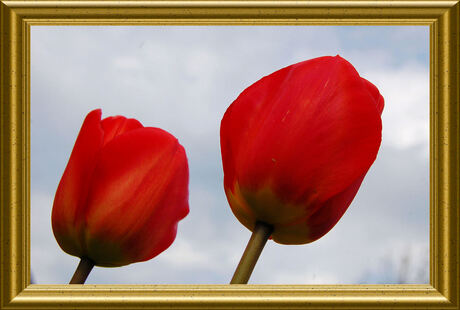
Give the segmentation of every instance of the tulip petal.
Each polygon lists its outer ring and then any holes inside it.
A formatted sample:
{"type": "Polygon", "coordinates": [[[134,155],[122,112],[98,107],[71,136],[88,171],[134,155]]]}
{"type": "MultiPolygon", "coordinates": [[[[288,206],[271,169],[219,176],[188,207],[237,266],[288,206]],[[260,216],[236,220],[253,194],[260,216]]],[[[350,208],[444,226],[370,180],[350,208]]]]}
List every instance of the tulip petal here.
{"type": "Polygon", "coordinates": [[[121,116],[111,116],[113,117],[108,117],[102,120],[101,125],[104,131],[104,141],[103,145],[105,145],[116,137],[129,131],[140,128],[143,128],[143,126],[140,122],[135,119],[129,119],[125,117],[121,116]]]}
{"type": "Polygon", "coordinates": [[[80,238],[80,224],[83,219],[82,207],[83,207],[88,195],[90,182],[96,163],[99,152],[102,146],[103,136],[103,132],[100,125],[101,115],[101,110],[99,109],[91,112],[86,116],[76,141],[69,160],[56,192],[52,213],[52,222],[53,232],[58,243],[64,251],[72,255],[81,256],[83,251],[80,238]]]}
{"type": "Polygon", "coordinates": [[[176,153],[170,166],[176,169],[174,177],[171,177],[171,181],[163,191],[169,195],[163,197],[158,203],[157,207],[148,220],[148,225],[144,225],[142,230],[140,230],[125,239],[125,247],[131,255],[131,260],[146,261],[156,256],[169,247],[175,239],[178,221],[184,218],[188,213],[188,167],[184,148],[179,145],[176,153]],[[173,207],[178,206],[179,210],[173,207]],[[142,238],[142,242],[138,241],[142,238]]]}
{"type": "Polygon", "coordinates": [[[188,214],[188,168],[185,152],[173,136],[159,128],[143,128],[130,131],[118,136],[106,144],[101,151],[100,159],[94,173],[86,211],[86,241],[87,255],[100,266],[118,266],[148,259],[159,253],[170,245],[175,236],[176,223],[188,214]]]}

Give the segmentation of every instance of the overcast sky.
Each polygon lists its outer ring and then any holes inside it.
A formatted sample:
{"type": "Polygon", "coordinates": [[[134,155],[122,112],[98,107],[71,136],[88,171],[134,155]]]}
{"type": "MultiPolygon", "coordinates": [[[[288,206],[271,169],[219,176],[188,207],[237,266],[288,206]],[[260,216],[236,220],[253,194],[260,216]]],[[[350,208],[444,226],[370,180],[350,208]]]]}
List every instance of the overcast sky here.
{"type": "Polygon", "coordinates": [[[237,221],[230,210],[224,192],[219,140],[220,121],[227,107],[247,87],[262,77],[291,64],[319,56],[339,54],[352,63],[360,74],[377,86],[385,99],[382,144],[377,159],[367,175],[354,201],[337,225],[321,239],[308,245],[281,245],[268,241],[249,283],[275,284],[406,283],[428,283],[429,257],[429,28],[420,26],[334,27],[330,26],[184,27],[175,26],[133,27],[33,26],[31,56],[31,268],[35,283],[68,283],[80,259],[62,252],[54,238],[51,227],[51,210],[55,192],[86,113],[96,108],[102,108],[103,116],[120,115],[138,119],[145,126],[160,127],[175,135],[186,149],[190,170],[190,214],[180,222],[176,239],[171,247],[152,260],[119,268],[94,268],[86,283],[167,284],[228,284],[251,233],[237,221]]]}

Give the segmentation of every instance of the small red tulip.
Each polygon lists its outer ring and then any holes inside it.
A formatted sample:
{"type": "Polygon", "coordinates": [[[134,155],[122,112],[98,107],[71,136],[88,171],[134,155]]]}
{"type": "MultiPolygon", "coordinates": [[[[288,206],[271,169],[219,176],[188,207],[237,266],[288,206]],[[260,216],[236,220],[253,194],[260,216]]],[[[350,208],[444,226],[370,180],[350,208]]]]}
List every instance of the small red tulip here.
{"type": "Polygon", "coordinates": [[[252,231],[257,220],[273,226],[272,240],[283,244],[302,244],[311,242],[323,236],[338,222],[355,196],[365,175],[375,159],[381,142],[381,114],[385,101],[375,86],[360,76],[351,64],[339,56],[316,58],[289,66],[264,77],[243,91],[227,110],[221,122],[221,146],[224,174],[224,187],[231,209],[240,222],[252,231]]]}
{"type": "Polygon", "coordinates": [[[87,115],[74,146],[72,153],[56,192],[52,213],[52,226],[55,237],[61,248],[67,253],[75,256],[89,258],[95,265],[113,267],[120,266],[151,259],[169,247],[175,239],[178,221],[184,218],[188,213],[188,166],[185,151],[174,136],[159,128],[143,127],[141,123],[134,119],[128,119],[122,116],[109,117],[101,120],[101,110],[94,110],[87,115]]]}

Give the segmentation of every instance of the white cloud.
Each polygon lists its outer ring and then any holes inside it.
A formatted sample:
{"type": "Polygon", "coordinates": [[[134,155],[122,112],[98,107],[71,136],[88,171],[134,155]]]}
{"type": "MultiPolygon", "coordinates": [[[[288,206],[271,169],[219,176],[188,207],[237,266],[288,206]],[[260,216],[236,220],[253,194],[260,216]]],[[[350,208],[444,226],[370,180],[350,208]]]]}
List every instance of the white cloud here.
{"type": "Polygon", "coordinates": [[[409,65],[389,70],[376,70],[367,72],[364,76],[377,85],[385,100],[385,107],[382,115],[383,129],[383,144],[402,149],[421,145],[427,158],[429,147],[429,74],[428,67],[421,65],[409,65]]]}
{"type": "MultiPolygon", "coordinates": [[[[338,278],[333,274],[321,274],[300,272],[285,272],[284,270],[282,271],[275,272],[273,276],[269,279],[266,280],[271,282],[269,283],[276,284],[307,284],[311,285],[318,284],[335,284],[339,283],[338,278]]],[[[261,284],[265,282],[259,283],[261,284]]]]}
{"type": "Polygon", "coordinates": [[[200,252],[189,242],[184,242],[184,240],[177,240],[169,250],[163,255],[159,256],[158,260],[163,261],[174,268],[204,268],[202,267],[211,268],[216,266],[216,262],[210,260],[212,258],[200,252]]]}
{"type": "Polygon", "coordinates": [[[124,56],[126,57],[118,57],[113,59],[113,64],[116,68],[124,71],[137,70],[141,68],[142,66],[141,62],[136,58],[132,57],[128,57],[124,56]]]}

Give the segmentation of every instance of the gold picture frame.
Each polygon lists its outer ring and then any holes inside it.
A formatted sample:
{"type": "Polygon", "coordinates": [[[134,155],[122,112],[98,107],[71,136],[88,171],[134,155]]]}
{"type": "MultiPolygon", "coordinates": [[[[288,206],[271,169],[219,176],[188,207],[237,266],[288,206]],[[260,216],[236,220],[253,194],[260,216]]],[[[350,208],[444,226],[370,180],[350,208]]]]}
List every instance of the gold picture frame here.
{"type": "Polygon", "coordinates": [[[257,0],[243,1],[233,0],[139,1],[135,0],[67,1],[32,0],[28,1],[0,0],[1,8],[1,169],[1,230],[0,309],[7,309],[146,309],[203,309],[359,309],[460,309],[460,215],[459,122],[460,118],[459,87],[460,1],[414,1],[410,0],[352,1],[275,1],[257,0]],[[286,25],[424,25],[430,27],[430,283],[425,285],[36,285],[30,283],[30,25],[96,25],[286,25]]]}

